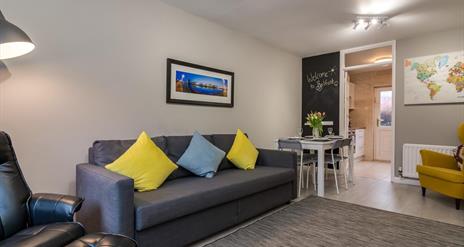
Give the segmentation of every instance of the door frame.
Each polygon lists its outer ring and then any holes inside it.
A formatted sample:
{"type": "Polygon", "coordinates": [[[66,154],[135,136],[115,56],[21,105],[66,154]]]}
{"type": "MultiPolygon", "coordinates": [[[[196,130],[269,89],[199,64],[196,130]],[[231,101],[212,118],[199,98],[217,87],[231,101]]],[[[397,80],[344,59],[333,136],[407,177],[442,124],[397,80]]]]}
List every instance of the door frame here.
{"type": "Polygon", "coordinates": [[[340,100],[339,108],[340,114],[339,125],[340,135],[348,136],[348,128],[347,113],[345,110],[345,91],[346,87],[345,82],[345,71],[349,71],[351,67],[345,67],[345,56],[348,54],[362,51],[381,47],[390,46],[392,47],[392,81],[391,85],[392,89],[392,105],[393,103],[392,112],[392,146],[391,169],[391,181],[394,182],[398,181],[399,177],[395,177],[395,132],[396,118],[395,114],[396,108],[396,40],[384,42],[346,49],[340,51],[340,77],[339,82],[340,96],[339,100],[340,100]]]}
{"type": "MultiPolygon", "coordinates": [[[[380,86],[378,87],[374,87],[374,105],[373,110],[374,112],[372,122],[373,120],[374,132],[373,130],[374,145],[373,150],[374,148],[374,152],[373,156],[374,160],[378,160],[376,158],[376,151],[378,150],[377,143],[378,136],[377,129],[377,116],[378,118],[377,109],[377,101],[378,92],[383,91],[392,91],[392,96],[393,94],[393,88],[390,86],[380,86]]],[[[393,101],[393,97],[392,99],[392,115],[393,113],[394,105],[393,101]]],[[[391,132],[392,138],[393,136],[393,130],[392,126],[390,126],[391,132]]],[[[394,146],[393,142],[391,145],[392,151],[393,153],[394,146]]],[[[380,160],[378,161],[382,161],[384,160],[380,160]]],[[[393,125],[393,120],[392,123],[393,125]]]]}

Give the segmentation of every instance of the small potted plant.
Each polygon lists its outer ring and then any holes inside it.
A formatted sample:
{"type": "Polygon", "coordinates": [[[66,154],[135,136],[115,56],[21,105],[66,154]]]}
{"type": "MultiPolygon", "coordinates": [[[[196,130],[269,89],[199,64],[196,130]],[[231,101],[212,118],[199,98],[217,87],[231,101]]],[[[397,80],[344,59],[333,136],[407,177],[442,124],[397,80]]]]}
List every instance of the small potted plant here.
{"type": "Polygon", "coordinates": [[[318,138],[321,136],[323,129],[323,121],[326,115],[325,112],[312,112],[311,110],[311,112],[307,114],[306,120],[307,120],[305,124],[306,125],[310,126],[312,129],[312,133],[314,138],[318,138]]]}

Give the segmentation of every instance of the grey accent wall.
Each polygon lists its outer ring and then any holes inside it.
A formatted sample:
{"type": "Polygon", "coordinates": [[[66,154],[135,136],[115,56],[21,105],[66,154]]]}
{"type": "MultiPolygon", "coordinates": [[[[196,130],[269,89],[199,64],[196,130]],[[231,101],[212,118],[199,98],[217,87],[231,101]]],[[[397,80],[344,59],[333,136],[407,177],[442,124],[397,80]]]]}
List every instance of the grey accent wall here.
{"type": "Polygon", "coordinates": [[[464,50],[464,27],[462,28],[427,34],[397,41],[396,94],[396,122],[395,145],[395,166],[397,171],[398,167],[402,165],[402,148],[404,143],[430,144],[437,145],[458,145],[458,139],[456,135],[456,130],[459,123],[464,121],[464,104],[417,105],[404,106],[404,84],[403,79],[404,75],[403,64],[404,59],[414,57],[430,55],[461,50],[464,50]]]}
{"type": "Polygon", "coordinates": [[[295,135],[300,124],[301,100],[301,58],[268,45],[262,42],[154,0],[129,1],[125,0],[43,0],[39,1],[23,0],[5,0],[0,3],[0,7],[7,19],[21,27],[36,43],[37,49],[28,55],[6,61],[12,75],[10,79],[0,82],[0,128],[10,133],[26,178],[34,191],[75,192],[75,164],[87,160],[87,149],[96,139],[116,139],[135,138],[143,129],[151,135],[190,134],[195,130],[205,133],[234,133],[237,127],[248,133],[255,144],[261,147],[274,147],[274,139],[280,136],[295,135]],[[235,72],[235,108],[220,108],[165,104],[166,62],[167,57],[235,72]]]}

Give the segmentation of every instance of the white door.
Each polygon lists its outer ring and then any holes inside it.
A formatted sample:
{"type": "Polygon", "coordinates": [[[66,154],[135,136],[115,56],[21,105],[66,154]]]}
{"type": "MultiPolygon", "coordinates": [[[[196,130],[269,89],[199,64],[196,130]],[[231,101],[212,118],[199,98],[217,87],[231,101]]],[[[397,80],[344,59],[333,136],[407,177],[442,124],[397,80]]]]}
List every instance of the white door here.
{"type": "Polygon", "coordinates": [[[392,139],[392,109],[393,105],[392,98],[392,91],[391,87],[384,87],[380,88],[375,88],[374,120],[374,159],[384,161],[390,161],[392,157],[393,146],[392,139]]]}

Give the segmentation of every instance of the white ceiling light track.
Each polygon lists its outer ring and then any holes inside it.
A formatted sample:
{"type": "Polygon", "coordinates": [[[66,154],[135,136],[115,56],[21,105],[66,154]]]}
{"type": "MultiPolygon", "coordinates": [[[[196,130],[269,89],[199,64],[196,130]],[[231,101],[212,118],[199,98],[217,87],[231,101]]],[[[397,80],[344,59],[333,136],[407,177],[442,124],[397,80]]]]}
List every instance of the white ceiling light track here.
{"type": "Polygon", "coordinates": [[[385,27],[389,18],[388,16],[371,15],[367,15],[365,16],[357,16],[355,20],[353,22],[353,29],[356,30],[364,29],[366,31],[371,28],[374,27],[379,29],[385,27]]]}

